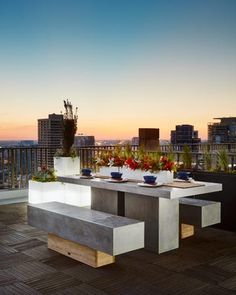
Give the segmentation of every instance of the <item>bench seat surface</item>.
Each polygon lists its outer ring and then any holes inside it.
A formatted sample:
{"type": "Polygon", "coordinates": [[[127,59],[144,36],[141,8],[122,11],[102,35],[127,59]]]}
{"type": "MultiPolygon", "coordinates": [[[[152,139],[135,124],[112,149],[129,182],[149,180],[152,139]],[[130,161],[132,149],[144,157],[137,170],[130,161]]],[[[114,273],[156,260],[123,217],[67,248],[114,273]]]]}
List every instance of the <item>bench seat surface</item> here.
{"type": "Polygon", "coordinates": [[[111,255],[116,255],[145,247],[144,246],[144,222],[124,217],[117,216],[102,212],[56,202],[51,202],[47,203],[28,205],[28,223],[31,225],[68,240],[79,243],[111,255]]]}
{"type": "Polygon", "coordinates": [[[179,200],[180,206],[180,222],[186,224],[194,225],[202,228],[205,227],[216,224],[221,222],[221,203],[212,201],[204,200],[189,198],[183,198],[179,200]]]}

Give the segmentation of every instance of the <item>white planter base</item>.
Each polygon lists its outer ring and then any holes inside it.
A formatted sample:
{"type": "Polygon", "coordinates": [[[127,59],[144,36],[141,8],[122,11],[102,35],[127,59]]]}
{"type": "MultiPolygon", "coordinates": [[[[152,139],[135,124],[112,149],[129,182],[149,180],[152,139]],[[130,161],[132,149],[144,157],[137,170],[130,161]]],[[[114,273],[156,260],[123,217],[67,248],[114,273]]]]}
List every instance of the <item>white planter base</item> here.
{"type": "Polygon", "coordinates": [[[35,204],[49,202],[59,202],[81,207],[84,206],[91,206],[91,187],[83,186],[75,184],[70,184],[58,182],[40,182],[29,180],[29,186],[28,203],[35,204]]]}
{"type": "Polygon", "coordinates": [[[62,176],[79,174],[80,172],[80,158],[78,157],[73,158],[69,157],[54,157],[54,168],[56,176],[62,176]]]}
{"type": "Polygon", "coordinates": [[[64,187],[62,183],[58,182],[39,182],[30,180],[29,183],[29,190],[28,199],[29,203],[34,204],[55,201],[64,203],[64,187]]]}
{"type": "Polygon", "coordinates": [[[160,171],[156,173],[152,173],[148,171],[143,171],[139,169],[135,170],[128,169],[123,167],[120,168],[116,167],[100,167],[100,169],[99,174],[105,176],[111,176],[111,172],[119,171],[124,174],[121,176],[124,178],[125,178],[143,181],[143,176],[146,175],[153,175],[157,177],[157,182],[166,183],[172,183],[173,181],[174,176],[173,172],[167,171],[160,171]]]}

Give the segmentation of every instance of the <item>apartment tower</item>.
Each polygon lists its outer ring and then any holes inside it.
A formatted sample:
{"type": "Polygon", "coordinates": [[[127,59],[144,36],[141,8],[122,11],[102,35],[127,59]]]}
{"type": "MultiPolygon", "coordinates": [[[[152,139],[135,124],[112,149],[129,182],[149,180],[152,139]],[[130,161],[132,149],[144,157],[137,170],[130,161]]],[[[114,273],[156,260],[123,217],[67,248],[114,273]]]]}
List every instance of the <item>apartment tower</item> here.
{"type": "Polygon", "coordinates": [[[38,119],[38,146],[42,149],[40,153],[38,155],[38,162],[39,166],[46,165],[48,166],[46,167],[53,167],[53,157],[57,149],[62,147],[63,127],[63,115],[56,114],[52,113],[54,114],[49,114],[47,119],[38,119]]]}

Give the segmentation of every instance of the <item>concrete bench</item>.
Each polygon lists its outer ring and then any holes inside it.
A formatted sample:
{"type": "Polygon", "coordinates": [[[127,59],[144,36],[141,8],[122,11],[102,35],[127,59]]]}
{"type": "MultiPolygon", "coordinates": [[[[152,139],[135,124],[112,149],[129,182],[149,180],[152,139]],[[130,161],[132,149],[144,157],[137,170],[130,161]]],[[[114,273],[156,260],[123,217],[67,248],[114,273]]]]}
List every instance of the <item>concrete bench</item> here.
{"type": "Polygon", "coordinates": [[[94,267],[98,267],[115,262],[114,256],[144,247],[144,222],[89,209],[56,202],[48,202],[50,203],[32,204],[28,205],[28,223],[33,226],[48,232],[48,248],[52,249],[58,252],[94,267]]]}
{"type": "Polygon", "coordinates": [[[189,198],[182,198],[179,200],[180,208],[180,214],[181,234],[181,238],[185,238],[194,235],[194,227],[199,227],[201,228],[216,224],[221,222],[221,203],[219,202],[189,198]]]}

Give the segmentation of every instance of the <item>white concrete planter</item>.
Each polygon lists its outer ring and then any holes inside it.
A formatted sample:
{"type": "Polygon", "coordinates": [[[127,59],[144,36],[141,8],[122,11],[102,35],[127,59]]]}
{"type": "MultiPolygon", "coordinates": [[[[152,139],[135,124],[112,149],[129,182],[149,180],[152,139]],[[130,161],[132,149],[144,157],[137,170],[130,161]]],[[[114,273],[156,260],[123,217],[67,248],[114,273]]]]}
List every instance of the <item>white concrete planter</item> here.
{"type": "Polygon", "coordinates": [[[49,202],[54,201],[73,205],[78,206],[91,206],[91,188],[86,186],[76,185],[78,184],[72,184],[57,182],[40,182],[29,180],[29,188],[28,199],[29,203],[34,204],[49,202]]]}
{"type": "Polygon", "coordinates": [[[152,175],[157,177],[156,181],[159,183],[169,183],[173,182],[173,172],[167,171],[161,171],[154,173],[152,173],[148,171],[144,171],[139,169],[136,170],[126,169],[124,167],[123,172],[123,177],[130,179],[141,180],[143,181],[143,176],[146,175],[152,175]]]}
{"type": "Polygon", "coordinates": [[[156,176],[157,176],[157,182],[166,183],[172,183],[174,178],[174,173],[169,171],[160,171],[156,173],[153,174],[156,176]]]}
{"type": "Polygon", "coordinates": [[[100,169],[99,174],[105,176],[111,176],[111,172],[119,171],[124,174],[121,176],[124,178],[125,178],[143,181],[143,176],[146,175],[153,175],[157,177],[157,182],[165,183],[169,183],[173,182],[173,178],[174,178],[173,172],[167,171],[161,171],[154,173],[152,173],[148,171],[144,171],[139,169],[135,170],[128,169],[124,167],[119,167],[121,168],[115,167],[100,167],[100,169]]]}
{"type": "Polygon", "coordinates": [[[121,167],[100,167],[99,172],[100,175],[105,176],[111,176],[111,174],[109,173],[114,172],[118,172],[118,171],[122,173],[123,173],[123,168],[121,167]]]}
{"type": "Polygon", "coordinates": [[[29,180],[29,190],[28,199],[29,203],[34,204],[48,202],[56,201],[59,202],[64,202],[64,185],[60,182],[41,182],[29,180]]]}
{"type": "Polygon", "coordinates": [[[78,157],[73,158],[69,157],[54,157],[54,168],[56,176],[61,176],[79,174],[80,172],[80,158],[78,157]]]}
{"type": "Polygon", "coordinates": [[[142,181],[143,180],[143,176],[146,175],[152,174],[147,172],[141,170],[141,169],[132,170],[127,168],[123,168],[123,177],[126,178],[131,179],[138,180],[142,181]]]}
{"type": "MultiPolygon", "coordinates": [[[[90,187],[73,184],[69,184],[65,183],[64,186],[64,201],[65,203],[77,206],[90,206],[91,204],[91,189],[90,187]]],[[[61,176],[70,175],[80,174],[80,158],[78,157],[73,158],[69,157],[54,157],[54,165],[55,173],[57,176],[61,176]]]]}

